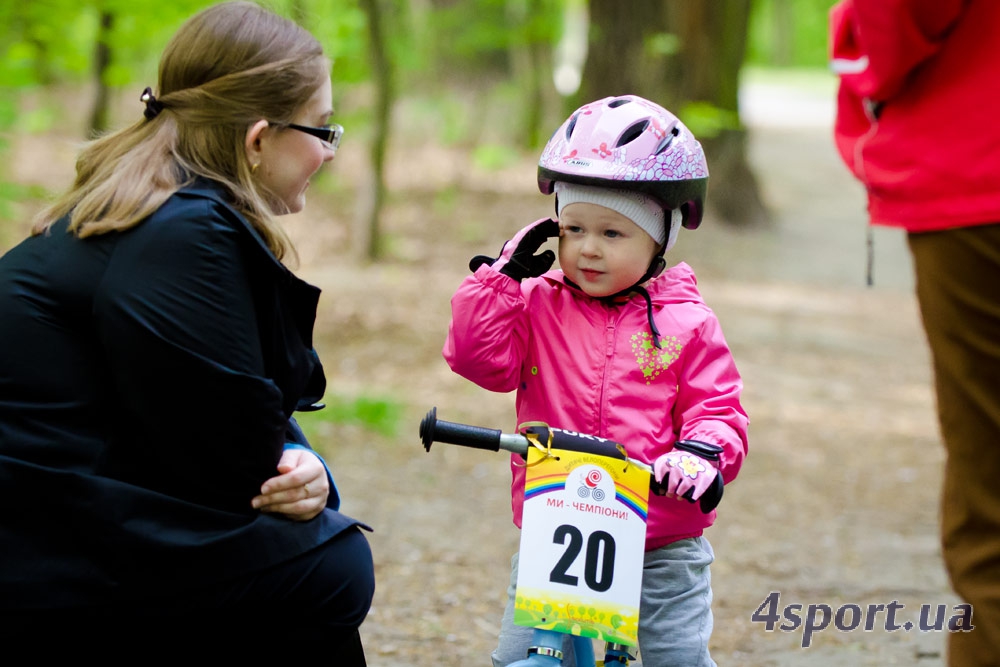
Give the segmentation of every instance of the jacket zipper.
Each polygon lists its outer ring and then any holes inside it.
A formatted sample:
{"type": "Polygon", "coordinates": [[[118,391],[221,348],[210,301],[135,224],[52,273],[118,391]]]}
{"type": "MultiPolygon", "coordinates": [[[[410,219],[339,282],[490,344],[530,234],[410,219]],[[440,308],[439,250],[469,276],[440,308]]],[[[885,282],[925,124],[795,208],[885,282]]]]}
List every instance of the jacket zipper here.
{"type": "MultiPolygon", "coordinates": [[[[870,195],[870,187],[867,178],[863,153],[865,147],[868,142],[878,132],[878,118],[882,105],[869,98],[863,98],[862,105],[866,116],[871,124],[869,130],[858,139],[854,149],[854,164],[859,179],[870,195]]],[[[874,285],[874,239],[872,227],[869,223],[866,228],[866,284],[869,288],[874,285]]]]}
{"type": "Polygon", "coordinates": [[[604,437],[607,432],[607,412],[605,404],[607,390],[613,364],[619,317],[616,317],[617,306],[607,306],[606,311],[605,336],[605,359],[598,408],[600,435],[604,437]]]}
{"type": "Polygon", "coordinates": [[[864,98],[862,104],[866,117],[870,123],[870,128],[858,139],[854,149],[854,162],[859,180],[865,185],[866,189],[870,188],[867,178],[863,154],[864,149],[868,141],[877,133],[878,127],[878,118],[882,105],[869,98],[864,98]]]}

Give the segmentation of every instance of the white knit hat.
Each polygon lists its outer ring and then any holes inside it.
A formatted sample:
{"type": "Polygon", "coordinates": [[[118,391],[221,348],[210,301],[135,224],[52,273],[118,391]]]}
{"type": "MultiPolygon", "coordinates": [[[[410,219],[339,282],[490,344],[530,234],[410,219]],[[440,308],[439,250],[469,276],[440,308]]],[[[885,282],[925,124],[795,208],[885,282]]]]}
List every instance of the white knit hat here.
{"type": "Polygon", "coordinates": [[[655,200],[639,192],[575,184],[560,181],[555,183],[555,191],[557,198],[557,213],[560,217],[563,209],[570,204],[583,202],[599,205],[617,212],[631,220],[662,246],[667,239],[667,232],[664,222],[664,210],[655,200]]]}

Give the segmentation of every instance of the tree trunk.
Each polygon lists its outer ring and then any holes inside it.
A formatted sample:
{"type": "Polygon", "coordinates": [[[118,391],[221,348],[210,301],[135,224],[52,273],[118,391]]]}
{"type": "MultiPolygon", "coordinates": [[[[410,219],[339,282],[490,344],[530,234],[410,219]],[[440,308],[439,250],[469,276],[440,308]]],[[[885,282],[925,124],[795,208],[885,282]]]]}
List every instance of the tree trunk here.
{"type": "Polygon", "coordinates": [[[355,246],[366,259],[374,261],[381,255],[381,212],[385,198],[385,160],[391,124],[391,113],[395,98],[395,92],[392,61],[388,49],[383,0],[362,0],[361,5],[368,17],[369,51],[376,92],[374,108],[373,136],[370,149],[371,179],[366,192],[362,193],[361,212],[356,223],[354,238],[355,246]]]}
{"type": "Polygon", "coordinates": [[[505,0],[505,10],[509,33],[517,36],[508,50],[512,77],[522,92],[521,96],[523,112],[519,119],[520,135],[526,138],[526,144],[533,149],[539,149],[549,137],[542,128],[548,102],[546,96],[552,71],[552,61],[548,42],[544,43],[530,30],[525,28],[531,16],[544,10],[539,0],[505,0]]]}
{"type": "Polygon", "coordinates": [[[701,138],[709,163],[711,177],[709,203],[724,220],[735,224],[752,225],[768,222],[769,215],[761,196],[758,182],[749,165],[746,154],[747,132],[739,118],[739,75],[745,55],[750,5],[750,0],[687,0],[679,3],[669,3],[668,19],[676,34],[687,35],[675,61],[684,71],[677,73],[681,83],[680,87],[689,101],[707,103],[722,113],[723,122],[716,132],[705,133],[701,138]]]}
{"type": "Polygon", "coordinates": [[[649,53],[644,45],[665,30],[664,2],[660,0],[630,0],[626,3],[616,0],[589,0],[590,26],[589,46],[578,98],[574,102],[575,106],[608,96],[633,93],[656,99],[657,93],[661,88],[666,58],[661,54],[649,53]]]}
{"type": "Polygon", "coordinates": [[[89,135],[93,137],[105,132],[109,126],[109,89],[105,79],[106,72],[110,65],[112,57],[110,43],[110,35],[113,24],[113,15],[110,11],[102,10],[100,15],[99,30],[96,43],[94,72],[96,88],[96,93],[89,123],[89,135]]]}
{"type": "Polygon", "coordinates": [[[773,16],[772,27],[773,42],[772,63],[780,67],[790,66],[794,63],[795,40],[795,12],[792,0],[773,0],[773,16]]]}
{"type": "Polygon", "coordinates": [[[742,225],[762,223],[770,219],[746,156],[746,131],[739,119],[739,74],[745,56],[750,0],[630,0],[626,5],[618,0],[590,0],[591,38],[579,103],[612,95],[632,93],[654,100],[677,114],[693,130],[705,148],[711,176],[708,203],[724,221],[742,225]]]}

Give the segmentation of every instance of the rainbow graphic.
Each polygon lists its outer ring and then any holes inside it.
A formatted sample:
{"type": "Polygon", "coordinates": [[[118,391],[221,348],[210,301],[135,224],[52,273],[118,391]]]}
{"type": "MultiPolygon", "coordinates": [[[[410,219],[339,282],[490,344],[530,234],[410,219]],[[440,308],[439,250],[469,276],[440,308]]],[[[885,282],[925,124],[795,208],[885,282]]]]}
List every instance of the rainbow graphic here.
{"type": "Polygon", "coordinates": [[[627,506],[630,509],[644,522],[646,522],[648,513],[648,500],[644,494],[641,495],[631,488],[616,483],[616,500],[627,506]]]}
{"type": "Polygon", "coordinates": [[[525,485],[525,501],[537,496],[554,491],[562,491],[565,487],[568,473],[555,473],[557,474],[544,475],[527,479],[525,485]]]}
{"type": "MultiPolygon", "coordinates": [[[[526,480],[524,498],[525,502],[535,497],[548,493],[564,490],[570,473],[564,472],[530,477],[526,480]]],[[[644,495],[637,492],[633,489],[616,482],[616,500],[623,504],[643,521],[647,522],[648,510],[648,501],[644,495]]]]}

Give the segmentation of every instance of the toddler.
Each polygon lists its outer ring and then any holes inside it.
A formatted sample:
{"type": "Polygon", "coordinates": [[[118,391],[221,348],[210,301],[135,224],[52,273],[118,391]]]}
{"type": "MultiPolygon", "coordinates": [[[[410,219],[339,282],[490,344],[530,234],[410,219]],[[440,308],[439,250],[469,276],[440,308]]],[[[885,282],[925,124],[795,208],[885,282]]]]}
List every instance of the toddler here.
{"type": "MultiPolygon", "coordinates": [[[[700,296],[692,269],[683,262],[667,269],[664,254],[674,245],[680,227],[695,229],[701,221],[709,174],[701,145],[673,114],[648,100],[630,95],[603,99],[583,106],[568,118],[545,146],[537,171],[540,191],[554,195],[558,220],[544,219],[528,225],[503,246],[499,258],[475,257],[470,264],[473,274],[465,279],[452,299],[452,319],[443,354],[453,371],[487,389],[500,392],[516,391],[517,423],[538,422],[623,443],[629,456],[652,464],[656,479],[667,486],[666,496],[650,495],[641,594],[638,639],[643,662],[650,667],[714,665],[707,647],[713,624],[709,567],[715,555],[702,532],[715,521],[715,510],[705,515],[695,502],[720,476],[727,484],[737,475],[747,451],[747,416],[740,402],[742,383],[716,317],[700,296]],[[558,236],[559,270],[549,270],[556,257],[552,250],[538,252],[548,238],[558,236]],[[703,452],[694,467],[677,465],[692,452],[703,452]]],[[[518,560],[514,554],[507,606],[493,663],[497,667],[525,658],[533,630],[512,624],[518,560]]],[[[512,502],[514,525],[521,526],[525,472],[521,457],[512,457],[512,502]]]]}

